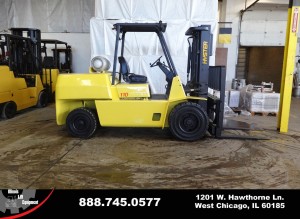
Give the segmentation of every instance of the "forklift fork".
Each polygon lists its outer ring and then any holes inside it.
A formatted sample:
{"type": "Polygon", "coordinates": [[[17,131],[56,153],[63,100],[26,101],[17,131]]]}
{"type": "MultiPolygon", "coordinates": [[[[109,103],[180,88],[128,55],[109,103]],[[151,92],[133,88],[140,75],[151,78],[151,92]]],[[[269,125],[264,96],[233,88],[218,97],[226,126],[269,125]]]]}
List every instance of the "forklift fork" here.
{"type": "Polygon", "coordinates": [[[261,137],[250,136],[234,135],[224,135],[223,132],[225,130],[263,130],[252,126],[245,122],[231,120],[229,119],[224,119],[225,94],[226,70],[224,66],[210,66],[209,68],[208,87],[216,91],[220,91],[220,97],[217,97],[211,94],[208,95],[207,104],[207,113],[210,121],[208,130],[211,135],[216,138],[229,139],[233,139],[264,140],[268,139],[261,137]]]}

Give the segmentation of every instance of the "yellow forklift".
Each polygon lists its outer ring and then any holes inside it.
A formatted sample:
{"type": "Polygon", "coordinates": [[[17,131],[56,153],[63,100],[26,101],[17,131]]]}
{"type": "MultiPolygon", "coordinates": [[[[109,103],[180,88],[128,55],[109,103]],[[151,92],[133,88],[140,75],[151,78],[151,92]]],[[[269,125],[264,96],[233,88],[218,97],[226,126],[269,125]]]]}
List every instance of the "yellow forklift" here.
{"type": "Polygon", "coordinates": [[[203,25],[189,28],[186,32],[188,43],[188,56],[187,83],[183,84],[181,79],[178,75],[163,34],[168,24],[160,22],[156,23],[117,23],[113,25],[116,32],[115,49],[112,72],[108,71],[110,64],[108,60],[102,57],[92,59],[92,69],[90,73],[76,74],[60,74],[57,81],[56,92],[56,120],[58,125],[65,125],[69,134],[75,137],[84,138],[91,138],[99,126],[104,127],[141,127],[169,129],[171,133],[176,139],[186,141],[194,141],[202,138],[209,132],[212,137],[222,138],[225,91],[225,82],[226,74],[224,66],[209,66],[209,58],[212,54],[212,37],[210,25],[203,25]],[[130,72],[126,59],[125,49],[125,37],[127,33],[141,34],[146,33],[156,33],[159,40],[164,57],[160,56],[157,60],[150,64],[149,68],[158,67],[165,78],[166,82],[165,92],[161,94],[153,93],[146,75],[130,72]],[[220,97],[218,98],[208,93],[209,88],[220,91],[220,97]]]}
{"type": "Polygon", "coordinates": [[[41,60],[39,55],[40,53],[39,47],[40,32],[38,29],[24,28],[14,28],[11,34],[0,34],[0,102],[0,108],[1,118],[6,119],[13,118],[16,112],[33,106],[44,107],[47,105],[47,91],[42,81],[41,76],[42,69],[40,64],[41,60]],[[26,37],[20,36],[19,31],[28,33],[26,37]]]}
{"type": "Polygon", "coordinates": [[[33,106],[44,107],[50,102],[54,102],[57,75],[61,72],[71,72],[71,59],[72,55],[71,50],[71,46],[65,42],[57,40],[49,40],[41,39],[41,33],[39,29],[31,28],[10,28],[10,34],[0,34],[0,112],[1,118],[6,119],[13,118],[16,112],[33,106]],[[52,44],[54,45],[49,48],[54,52],[52,56],[47,53],[47,45],[52,44]],[[62,47],[57,45],[63,45],[62,47]]]}

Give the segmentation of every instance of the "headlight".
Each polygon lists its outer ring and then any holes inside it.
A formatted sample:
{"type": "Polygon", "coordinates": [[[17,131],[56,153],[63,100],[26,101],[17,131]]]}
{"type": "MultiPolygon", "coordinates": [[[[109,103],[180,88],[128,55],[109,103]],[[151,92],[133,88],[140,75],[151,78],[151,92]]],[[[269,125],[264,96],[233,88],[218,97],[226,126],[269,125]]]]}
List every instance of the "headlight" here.
{"type": "Polygon", "coordinates": [[[95,56],[91,61],[91,66],[96,72],[100,72],[105,71],[109,69],[111,65],[109,60],[104,57],[99,56],[95,56]]]}

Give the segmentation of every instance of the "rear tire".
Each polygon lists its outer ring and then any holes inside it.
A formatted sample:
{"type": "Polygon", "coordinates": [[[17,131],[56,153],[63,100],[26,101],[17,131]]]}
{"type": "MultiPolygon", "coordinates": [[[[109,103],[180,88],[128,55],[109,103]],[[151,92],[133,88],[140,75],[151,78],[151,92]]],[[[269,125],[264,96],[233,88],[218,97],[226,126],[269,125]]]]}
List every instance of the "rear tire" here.
{"type": "Polygon", "coordinates": [[[207,114],[199,104],[191,102],[186,102],[181,104],[180,104],[173,109],[170,114],[169,119],[169,127],[171,132],[173,136],[180,140],[187,141],[193,141],[201,139],[206,133],[208,129],[208,124],[209,122],[207,114]]]}
{"type": "Polygon", "coordinates": [[[17,107],[15,103],[11,101],[9,102],[7,102],[3,105],[1,113],[1,118],[5,119],[9,119],[14,117],[17,111],[17,107]]]}
{"type": "Polygon", "coordinates": [[[75,137],[81,138],[85,138],[86,139],[92,137],[97,129],[99,123],[95,114],[92,109],[81,107],[71,111],[67,117],[66,122],[66,126],[69,134],[75,137]]]}
{"type": "Polygon", "coordinates": [[[37,104],[37,107],[40,108],[46,107],[48,103],[48,96],[46,91],[44,90],[40,92],[37,104]]]}

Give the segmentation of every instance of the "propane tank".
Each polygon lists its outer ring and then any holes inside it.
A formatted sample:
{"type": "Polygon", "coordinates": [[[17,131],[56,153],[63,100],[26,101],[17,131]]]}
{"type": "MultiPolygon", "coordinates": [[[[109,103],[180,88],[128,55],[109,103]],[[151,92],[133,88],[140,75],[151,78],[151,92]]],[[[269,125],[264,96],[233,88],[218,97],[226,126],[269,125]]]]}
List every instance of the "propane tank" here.
{"type": "Polygon", "coordinates": [[[100,72],[107,71],[109,69],[111,65],[109,60],[104,57],[100,56],[95,56],[91,61],[91,65],[92,69],[96,72],[100,72]]]}

